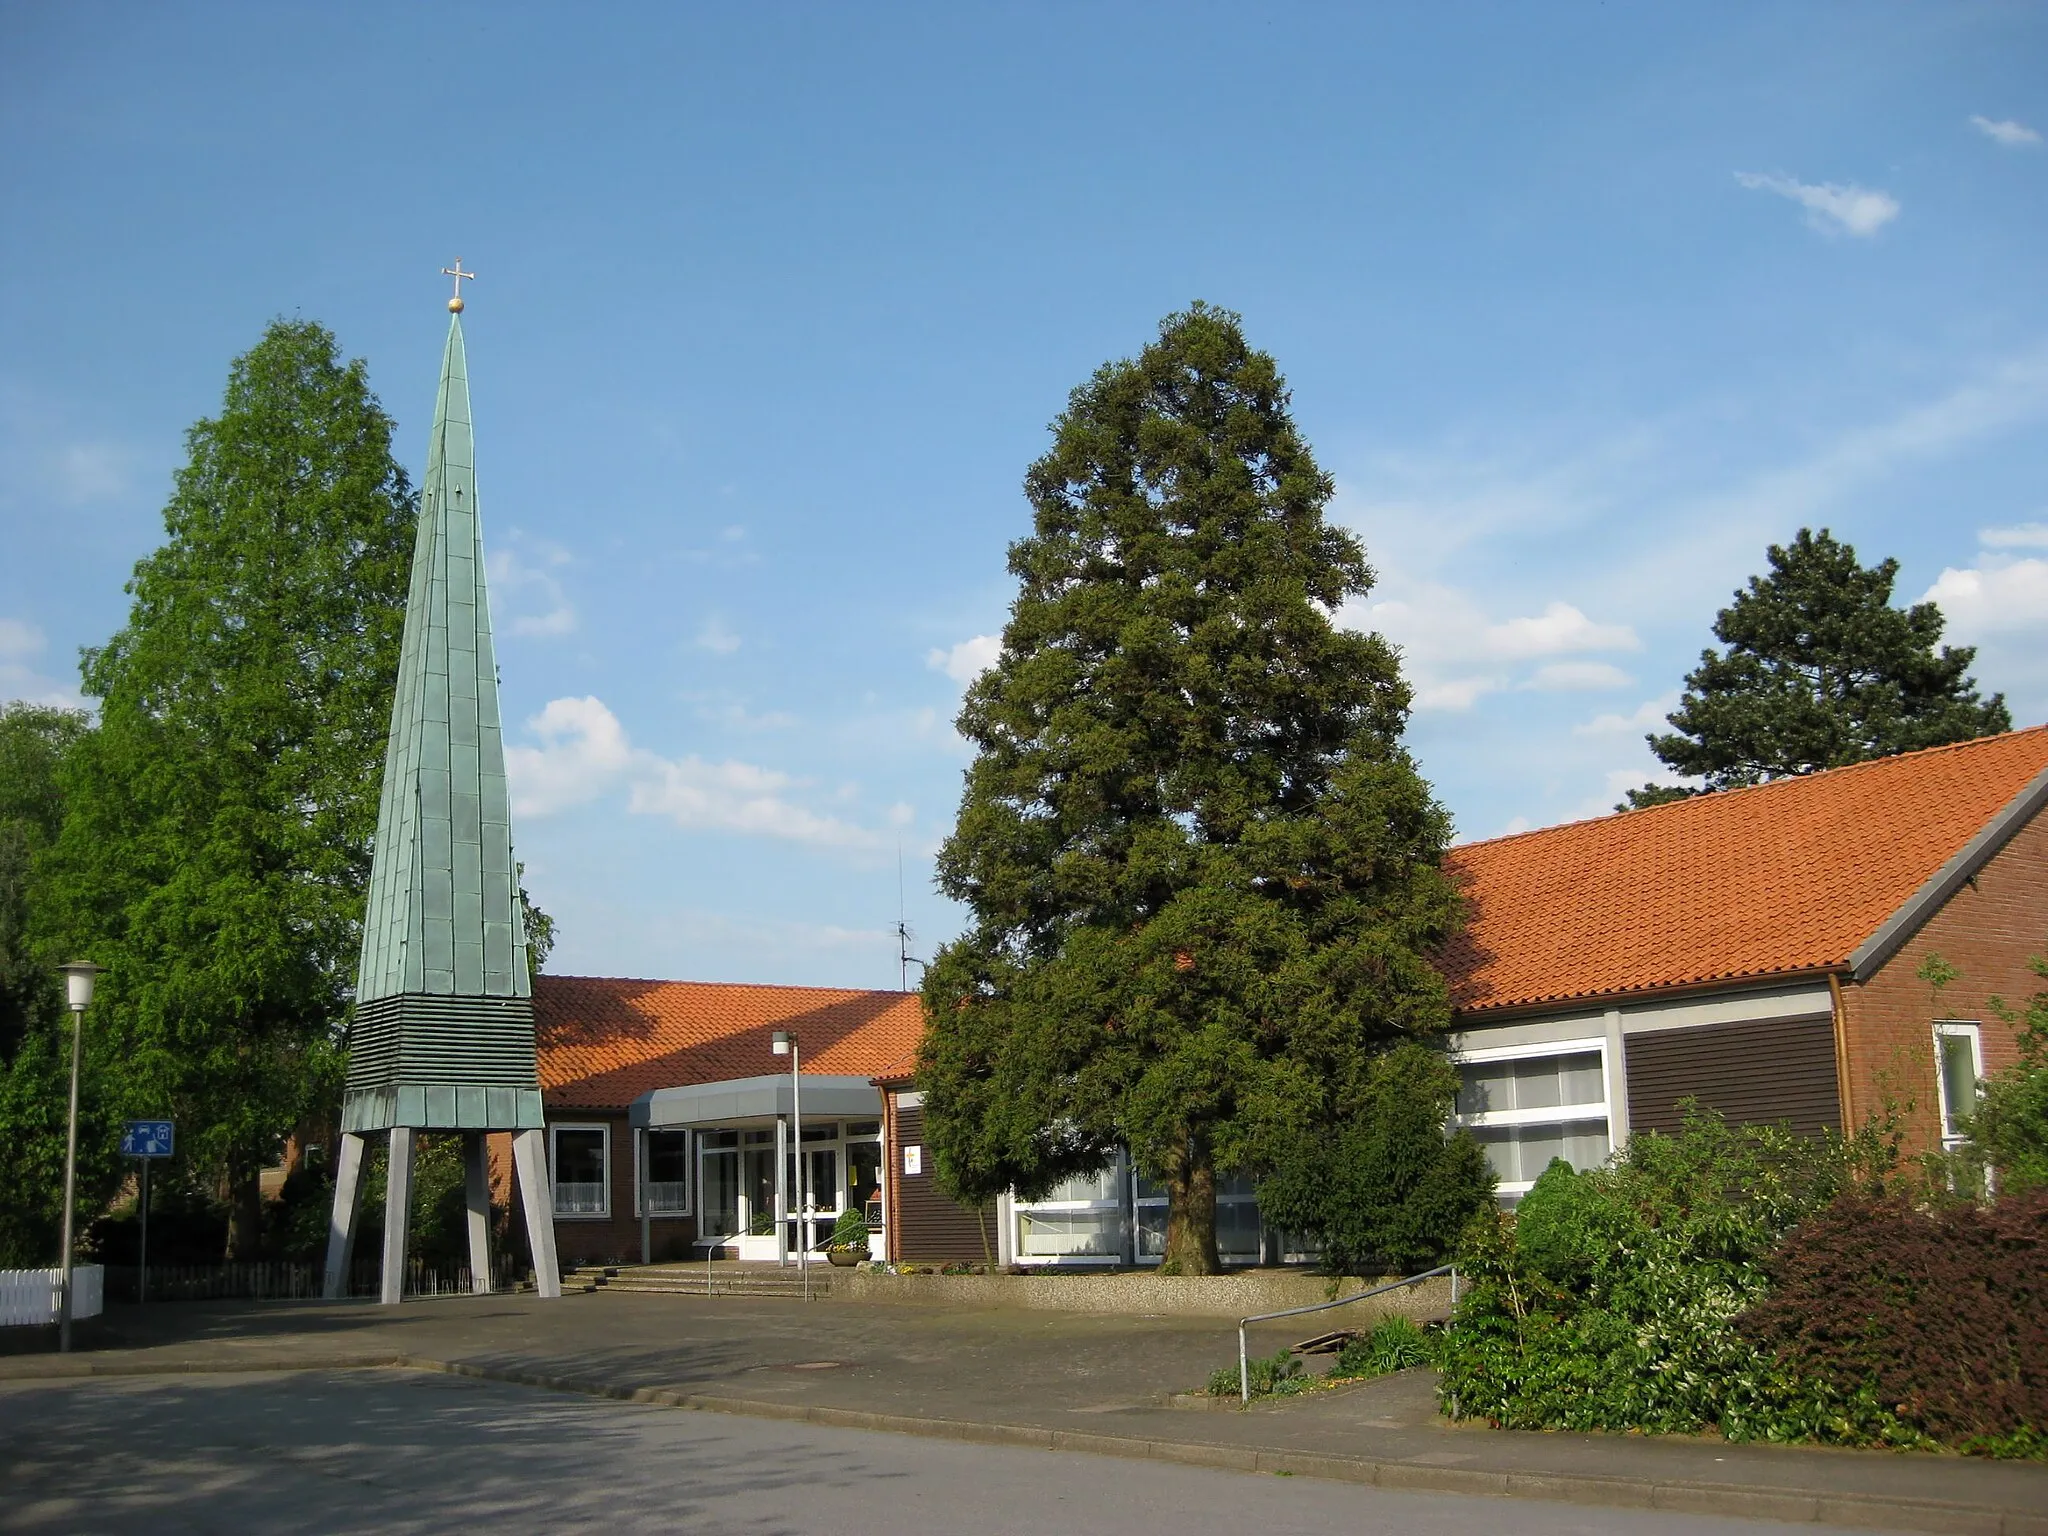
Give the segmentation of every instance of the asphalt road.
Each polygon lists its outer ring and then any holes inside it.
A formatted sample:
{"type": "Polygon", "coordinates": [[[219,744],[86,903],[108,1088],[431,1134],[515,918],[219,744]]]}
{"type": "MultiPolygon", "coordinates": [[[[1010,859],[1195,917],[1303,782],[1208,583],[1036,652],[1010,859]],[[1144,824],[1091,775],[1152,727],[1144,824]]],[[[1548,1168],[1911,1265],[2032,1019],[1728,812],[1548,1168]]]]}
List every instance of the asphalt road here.
{"type": "Polygon", "coordinates": [[[1092,1536],[1288,1536],[1312,1531],[1467,1536],[1476,1531],[1754,1536],[1814,1528],[1650,1512],[1386,1492],[1352,1485],[854,1431],[587,1399],[435,1374],[391,1370],[164,1376],[0,1384],[0,1530],[31,1532],[541,1532],[835,1533],[839,1536],[922,1536],[926,1533],[1035,1536],[1085,1530],[1092,1536]]]}

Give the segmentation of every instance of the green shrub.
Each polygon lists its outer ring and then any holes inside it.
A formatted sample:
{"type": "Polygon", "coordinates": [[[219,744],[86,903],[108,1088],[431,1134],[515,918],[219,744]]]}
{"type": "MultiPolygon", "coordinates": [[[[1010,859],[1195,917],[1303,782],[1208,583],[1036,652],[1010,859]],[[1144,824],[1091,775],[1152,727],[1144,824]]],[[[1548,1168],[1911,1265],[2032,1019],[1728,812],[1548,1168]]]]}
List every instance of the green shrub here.
{"type": "Polygon", "coordinates": [[[1927,1211],[1900,1197],[1853,1192],[1796,1228],[1763,1266],[1772,1289],[1740,1318],[1740,1331],[1801,1379],[1819,1384],[1839,1398],[1877,1403],[1918,1432],[1955,1448],[2004,1455],[2048,1456],[2048,1190],[2038,1188],[1983,1206],[1965,1202],[1927,1211]]]}
{"type": "Polygon", "coordinates": [[[828,1240],[828,1246],[835,1248],[855,1247],[864,1249],[869,1241],[869,1228],[860,1211],[849,1209],[840,1214],[828,1240]]]}
{"type": "MultiPolygon", "coordinates": [[[[1271,1357],[1247,1360],[1245,1377],[1251,1398],[1293,1395],[1307,1390],[1311,1383],[1300,1360],[1289,1350],[1283,1349],[1271,1357]]],[[[1238,1396],[1241,1390],[1240,1372],[1235,1365],[1214,1371],[1207,1384],[1208,1394],[1216,1396],[1238,1396]]]]}
{"type": "Polygon", "coordinates": [[[1405,1317],[1393,1316],[1382,1319],[1369,1333],[1348,1340],[1339,1352],[1331,1375],[1342,1378],[1358,1378],[1378,1376],[1413,1367],[1434,1364],[1437,1356],[1437,1337],[1405,1317]]]}
{"type": "MultiPolygon", "coordinates": [[[[2017,1028],[2018,1062],[1984,1082],[1980,1101],[1970,1123],[1971,1153],[1997,1170],[2000,1189],[2011,1194],[2048,1186],[2048,989],[2035,994],[2024,1016],[1995,998],[1992,1007],[2003,1020],[2017,1028]]],[[[2030,964],[2036,973],[2048,980],[2048,957],[2036,956],[2030,964]]]]}
{"type": "Polygon", "coordinates": [[[1264,1154],[1269,1170],[1257,1187],[1260,1212],[1270,1224],[1306,1239],[1319,1250],[1325,1268],[1340,1274],[1414,1273],[1443,1263],[1467,1222],[1491,1204],[1495,1179],[1470,1132],[1444,1133],[1459,1079],[1444,1054],[1408,1041],[1374,1058],[1361,1090],[1343,1098],[1338,1126],[1300,1127],[1276,1139],[1264,1154]]]}
{"type": "Polygon", "coordinates": [[[1513,1427],[1696,1432],[1717,1426],[1731,1438],[1911,1442],[1919,1437],[1867,1399],[1801,1380],[1734,1325],[1768,1288],[1763,1261],[1794,1223],[1829,1204],[1857,1172],[1878,1172],[1888,1154],[1879,1137],[1805,1139],[1775,1127],[1730,1127],[1714,1113],[1690,1113],[1677,1135],[1641,1134],[1608,1166],[1578,1174],[1554,1164],[1524,1200],[1525,1214],[1485,1213],[1469,1230],[1460,1266],[1472,1282],[1441,1348],[1442,1394],[1462,1412],[1513,1427]]]}

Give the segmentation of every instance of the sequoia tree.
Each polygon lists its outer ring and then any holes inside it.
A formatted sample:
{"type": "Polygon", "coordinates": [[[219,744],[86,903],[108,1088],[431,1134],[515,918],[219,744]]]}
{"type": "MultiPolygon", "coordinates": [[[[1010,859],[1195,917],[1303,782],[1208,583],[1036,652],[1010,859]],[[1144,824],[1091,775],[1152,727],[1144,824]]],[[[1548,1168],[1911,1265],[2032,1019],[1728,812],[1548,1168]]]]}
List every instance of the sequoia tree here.
{"type": "Polygon", "coordinates": [[[68,815],[51,863],[67,944],[108,968],[89,1023],[126,1112],[176,1116],[183,1162],[213,1172],[230,1194],[229,1257],[252,1256],[259,1220],[258,1171],[302,1112],[335,1085],[337,1029],[352,986],[416,515],[413,493],[391,450],[391,422],[368,387],[362,361],[342,362],[333,335],[316,323],[278,320],[232,367],[220,416],[195,424],[165,517],[167,541],[134,569],[127,626],[83,660],[84,689],[100,701],[101,724],[70,757],[68,815]]]}
{"type": "Polygon", "coordinates": [[[936,955],[922,990],[928,1026],[918,1071],[937,1173],[954,1194],[976,1205],[1004,1188],[1040,1197],[1065,1177],[1101,1168],[1121,1145],[1169,1191],[1166,1262],[1190,1273],[1217,1269],[1214,1195],[1219,1174],[1257,1169],[1264,1148],[1364,1095],[1372,1057],[1391,1040],[1432,1036],[1448,1023],[1447,991],[1428,954],[1457,924],[1460,904],[1440,865],[1450,824],[1401,744],[1411,700],[1387,641],[1337,626],[1336,610],[1373,580],[1356,539],[1324,518],[1333,487],[1290,420],[1288,392],[1272,358],[1248,346],[1236,315],[1200,304],[1167,318],[1141,357],[1107,364],[1072,394],[1049,451],[1026,474],[1035,527],[1008,555],[1019,586],[996,663],[968,688],[957,727],[976,748],[956,826],[938,856],[939,886],[972,912],[967,932],[936,955]]]}
{"type": "MultiPolygon", "coordinates": [[[[1802,528],[1791,545],[1769,547],[1770,574],[1753,578],[1717,616],[1713,630],[1725,649],[1704,651],[1677,709],[1666,718],[1676,731],[1647,737],[1655,755],[1676,772],[1704,779],[1709,790],[1736,787],[2006,731],[2012,724],[2001,694],[1983,700],[1968,674],[1975,648],[1938,646],[1945,621],[1932,601],[1901,609],[1891,605],[1898,560],[1861,567],[1853,546],[1802,528]]],[[[1627,792],[1631,809],[1682,796],[1666,786],[1627,792]]]]}

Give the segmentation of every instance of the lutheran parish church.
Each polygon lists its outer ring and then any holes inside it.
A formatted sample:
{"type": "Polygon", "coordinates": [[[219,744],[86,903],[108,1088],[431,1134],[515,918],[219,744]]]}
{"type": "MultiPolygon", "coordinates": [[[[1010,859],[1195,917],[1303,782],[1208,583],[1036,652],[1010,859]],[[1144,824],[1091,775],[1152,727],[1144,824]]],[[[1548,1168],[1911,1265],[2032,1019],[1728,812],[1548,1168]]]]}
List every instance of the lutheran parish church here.
{"type": "MultiPolygon", "coordinates": [[[[1680,1100],[1694,1097],[1738,1122],[1788,1122],[1799,1131],[1852,1128],[1889,1109],[1902,1114],[1908,1155],[1955,1140],[1979,1080],[2016,1059],[2016,1034],[1991,1005],[2039,989],[2027,962],[2048,945],[2048,731],[2048,726],[1455,848],[1449,863],[1469,902],[1469,926],[1439,961],[1453,986],[1454,1050],[1463,1078],[1455,1115],[1482,1143],[1511,1204],[1555,1157],[1593,1167],[1634,1134],[1677,1127],[1680,1100]],[[1933,955],[1960,973],[1939,989],[1919,974],[1933,955]]],[[[1124,1161],[1031,1203],[1006,1198],[982,1213],[960,1209],[936,1188],[912,1071],[923,1018],[914,993],[541,976],[533,989],[556,1239],[564,1264],[727,1255],[772,1260],[824,1239],[842,1209],[866,1213],[875,1258],[922,1261],[997,1261],[1028,1266],[1156,1263],[1164,1246],[1164,1192],[1124,1161]],[[803,1065],[802,1123],[793,1122],[787,1058],[770,1054],[774,1030],[798,1035],[803,1065]],[[815,1214],[795,1209],[795,1154],[802,1156],[815,1214]]],[[[1242,1180],[1222,1187],[1217,1230],[1227,1262],[1279,1262],[1290,1257],[1242,1180]]]]}
{"type": "MultiPolygon", "coordinates": [[[[913,1067],[923,1026],[918,998],[905,993],[529,975],[524,950],[471,424],[458,262],[421,505],[365,920],[325,1280],[328,1296],[344,1294],[371,1142],[388,1149],[382,1296],[401,1300],[413,1153],[420,1132],[462,1136],[472,1273],[489,1287],[492,1188],[512,1169],[541,1294],[559,1294],[559,1264],[709,1255],[776,1261],[823,1242],[842,1211],[864,1212],[875,1258],[1080,1266],[1155,1263],[1164,1251],[1165,1194],[1122,1158],[1037,1200],[964,1211],[937,1189],[913,1067]],[[800,1094],[771,1043],[779,1034],[801,1062],[800,1094]]],[[[1802,1131],[1851,1128],[1896,1109],[1912,1153],[1957,1139],[1981,1078],[2016,1059],[2016,1036],[1992,1003],[2035,990],[2027,959],[2048,947],[2048,728],[2038,728],[1461,847],[1449,856],[1471,920],[1438,960],[1452,984],[1457,1117],[1487,1150],[1503,1201],[1515,1202],[1553,1158],[1594,1166],[1634,1135],[1673,1127],[1690,1097],[1740,1122],[1785,1122],[1802,1131]]],[[[1238,1264],[1294,1258],[1242,1180],[1220,1190],[1219,1245],[1238,1264]]]]}

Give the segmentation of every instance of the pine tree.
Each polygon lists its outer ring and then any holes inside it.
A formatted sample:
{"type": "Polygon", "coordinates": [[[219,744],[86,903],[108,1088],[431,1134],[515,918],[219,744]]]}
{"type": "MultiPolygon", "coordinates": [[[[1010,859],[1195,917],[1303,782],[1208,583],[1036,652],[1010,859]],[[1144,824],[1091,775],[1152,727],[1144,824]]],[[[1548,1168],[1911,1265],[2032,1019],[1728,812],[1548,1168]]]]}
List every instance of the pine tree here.
{"type": "Polygon", "coordinates": [[[1036,526],[1009,551],[1019,588],[996,664],[969,688],[957,726],[976,747],[956,828],[939,855],[940,888],[972,909],[970,930],[936,955],[923,989],[929,1027],[918,1072],[938,1174],[955,1195],[975,1205],[1012,1186],[1027,1199],[1104,1164],[1121,1144],[1169,1191],[1166,1261],[1188,1273],[1216,1270],[1215,1179],[1258,1167],[1262,1146],[1332,1116],[1363,1092],[1373,1056],[1393,1039],[1431,1037],[1448,1024],[1447,991],[1428,954],[1458,923],[1459,903],[1440,866],[1450,824],[1401,744],[1411,699],[1390,644],[1335,626],[1335,610],[1373,580],[1357,541],[1323,517],[1333,488],[1294,427],[1276,364],[1247,345],[1237,316],[1201,304],[1168,318],[1140,358],[1108,364],[1073,393],[1049,451],[1025,478],[1036,526]]]}
{"type": "MultiPolygon", "coordinates": [[[[1899,563],[1894,558],[1863,568],[1852,546],[1802,528],[1791,545],[1769,547],[1770,574],[1753,578],[1717,616],[1713,631],[1726,649],[1704,651],[1677,710],[1667,717],[1676,732],[1646,738],[1658,757],[1676,772],[1704,779],[1709,789],[1725,789],[2002,732],[2012,727],[2002,694],[1982,699],[1968,674],[1975,648],[1938,647],[1945,619],[1932,601],[1901,609],[1890,605],[1899,563]]],[[[1629,808],[1659,803],[1683,793],[1650,785],[1629,793],[1629,808]]]]}
{"type": "Polygon", "coordinates": [[[100,700],[101,723],[68,762],[69,812],[51,863],[69,944],[108,968],[92,1013],[97,1046],[127,1112],[174,1115],[180,1122],[181,1162],[211,1172],[230,1196],[229,1257],[253,1257],[260,1217],[258,1173],[300,1114],[339,1090],[337,1032],[352,986],[413,537],[415,497],[391,450],[391,423],[368,388],[363,362],[341,362],[333,335],[315,323],[278,320],[231,370],[221,415],[195,424],[165,517],[167,541],[134,569],[127,627],[84,659],[85,690],[100,700]]]}

